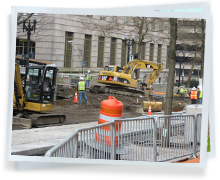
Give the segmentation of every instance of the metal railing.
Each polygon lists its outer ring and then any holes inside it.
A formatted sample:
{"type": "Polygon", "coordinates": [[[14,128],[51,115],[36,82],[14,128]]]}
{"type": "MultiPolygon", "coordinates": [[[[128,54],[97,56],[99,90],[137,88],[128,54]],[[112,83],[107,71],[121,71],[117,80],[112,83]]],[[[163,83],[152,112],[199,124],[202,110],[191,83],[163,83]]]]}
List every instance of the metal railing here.
{"type": "Polygon", "coordinates": [[[153,87],[154,91],[159,92],[164,92],[165,94],[166,91],[167,83],[154,83],[153,87]]]}
{"type": "Polygon", "coordinates": [[[117,119],[107,123],[91,127],[78,129],[68,138],[52,148],[44,156],[51,157],[82,158],[91,159],[125,160],[128,161],[144,161],[155,162],[164,161],[187,155],[190,155],[196,157],[200,147],[201,119],[202,115],[198,114],[197,116],[191,115],[156,116],[150,116],[152,117],[144,116],[139,118],[117,119]]]}
{"type": "MultiPolygon", "coordinates": [[[[58,85],[69,86],[77,86],[77,84],[79,81],[79,77],[84,77],[85,79],[85,75],[83,74],[72,74],[62,73],[58,73],[57,77],[57,81],[58,85]]],[[[90,85],[93,80],[96,81],[97,81],[98,77],[97,75],[91,75],[91,80],[90,85]]]]}
{"type": "Polygon", "coordinates": [[[158,117],[155,124],[156,124],[157,130],[157,161],[163,161],[187,155],[193,155],[194,151],[193,152],[194,132],[193,126],[195,123],[195,117],[192,115],[186,115],[184,116],[168,116],[158,117]]]}

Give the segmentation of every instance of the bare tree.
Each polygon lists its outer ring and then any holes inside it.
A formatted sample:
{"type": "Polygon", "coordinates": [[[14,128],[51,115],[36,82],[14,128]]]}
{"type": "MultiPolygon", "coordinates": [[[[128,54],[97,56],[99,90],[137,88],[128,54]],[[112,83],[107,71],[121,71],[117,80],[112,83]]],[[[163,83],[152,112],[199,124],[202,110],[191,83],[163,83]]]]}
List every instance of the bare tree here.
{"type": "Polygon", "coordinates": [[[153,42],[151,43],[158,42],[166,41],[170,38],[169,37],[165,38],[164,33],[168,28],[167,27],[167,23],[163,23],[167,21],[168,20],[164,18],[146,17],[127,17],[117,16],[119,17],[113,16],[85,16],[79,15],[78,17],[78,21],[82,23],[85,27],[91,31],[91,32],[96,31],[99,36],[107,37],[109,38],[113,36],[113,33],[117,39],[125,40],[124,39],[124,34],[128,33],[129,34],[134,34],[138,37],[135,38],[135,42],[138,46],[138,57],[140,58],[143,42],[147,43],[148,42],[153,42]]]}
{"type": "Polygon", "coordinates": [[[203,37],[204,32],[202,29],[202,20],[198,19],[192,20],[184,19],[181,21],[179,21],[178,26],[178,40],[181,44],[181,46],[185,52],[186,50],[188,55],[194,55],[193,60],[190,61],[189,64],[192,64],[187,82],[187,87],[189,87],[189,86],[194,68],[195,66],[195,64],[201,64],[201,73],[200,77],[202,77],[203,72],[204,52],[203,44],[205,40],[203,37]],[[183,28],[188,26],[188,27],[187,31],[183,28]],[[201,55],[201,57],[198,56],[201,55]]]}
{"type": "Polygon", "coordinates": [[[176,49],[177,31],[177,19],[175,18],[171,18],[170,21],[170,41],[168,53],[168,64],[169,70],[168,75],[168,79],[166,93],[165,111],[165,115],[171,115],[172,113],[172,108],[173,90],[174,82],[175,72],[176,54],[176,49]]]}
{"type": "Polygon", "coordinates": [[[206,23],[204,19],[201,20],[202,35],[202,39],[201,52],[201,73],[200,78],[203,78],[204,74],[204,59],[205,45],[205,33],[206,23]]]}
{"type": "MultiPolygon", "coordinates": [[[[176,49],[177,31],[177,19],[175,18],[170,18],[170,42],[169,46],[168,55],[169,61],[168,59],[169,66],[168,79],[166,93],[165,112],[164,114],[167,115],[171,115],[172,113],[172,108],[173,92],[174,82],[175,72],[176,54],[176,49]]],[[[163,142],[164,146],[168,147],[169,145],[170,127],[170,118],[165,118],[164,128],[166,131],[166,135],[164,138],[163,142]]]]}

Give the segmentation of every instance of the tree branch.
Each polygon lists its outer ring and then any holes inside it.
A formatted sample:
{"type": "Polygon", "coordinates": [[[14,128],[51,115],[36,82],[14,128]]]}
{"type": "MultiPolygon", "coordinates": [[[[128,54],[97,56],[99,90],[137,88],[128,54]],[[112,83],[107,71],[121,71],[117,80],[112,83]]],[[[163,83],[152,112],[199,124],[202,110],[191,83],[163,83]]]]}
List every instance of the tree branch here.
{"type": "Polygon", "coordinates": [[[17,25],[19,25],[25,22],[31,18],[31,16],[35,13],[30,13],[32,14],[29,14],[27,18],[25,20],[19,21],[18,20],[17,25]]]}

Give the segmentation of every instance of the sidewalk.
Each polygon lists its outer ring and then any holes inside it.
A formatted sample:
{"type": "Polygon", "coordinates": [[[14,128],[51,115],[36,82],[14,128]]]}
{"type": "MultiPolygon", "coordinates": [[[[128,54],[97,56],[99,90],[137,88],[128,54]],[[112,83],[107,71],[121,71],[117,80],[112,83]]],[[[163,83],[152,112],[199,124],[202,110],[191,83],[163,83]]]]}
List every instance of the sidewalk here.
{"type": "Polygon", "coordinates": [[[96,122],[85,123],[66,125],[49,127],[41,128],[30,129],[20,130],[16,130],[12,131],[12,135],[11,152],[12,155],[25,155],[29,156],[34,155],[44,155],[46,152],[48,150],[60,142],[65,139],[73,133],[74,133],[76,129],[97,125],[98,125],[98,121],[94,121],[96,122]]]}

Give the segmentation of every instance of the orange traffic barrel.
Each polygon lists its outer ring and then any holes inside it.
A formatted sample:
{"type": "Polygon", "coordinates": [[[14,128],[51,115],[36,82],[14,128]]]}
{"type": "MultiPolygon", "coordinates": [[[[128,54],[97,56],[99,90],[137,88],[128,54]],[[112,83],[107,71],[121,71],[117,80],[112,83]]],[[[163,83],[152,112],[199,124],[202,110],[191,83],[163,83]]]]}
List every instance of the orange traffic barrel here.
{"type": "MultiPolygon", "coordinates": [[[[103,100],[101,103],[100,114],[98,122],[98,124],[102,124],[105,123],[110,122],[115,119],[120,119],[122,116],[123,107],[123,103],[120,101],[116,100],[116,98],[112,96],[110,96],[109,95],[108,100],[103,100]]],[[[96,137],[96,141],[98,141],[100,143],[107,145],[111,145],[111,140],[109,136],[105,134],[108,134],[110,128],[109,125],[106,129],[105,127],[100,128],[100,134],[97,134],[96,137]],[[106,131],[108,132],[105,132],[106,131]]],[[[116,123],[116,133],[121,130],[121,123],[116,123]]],[[[118,140],[119,142],[119,138],[117,135],[116,137],[116,145],[117,147],[119,145],[118,140]]]]}

